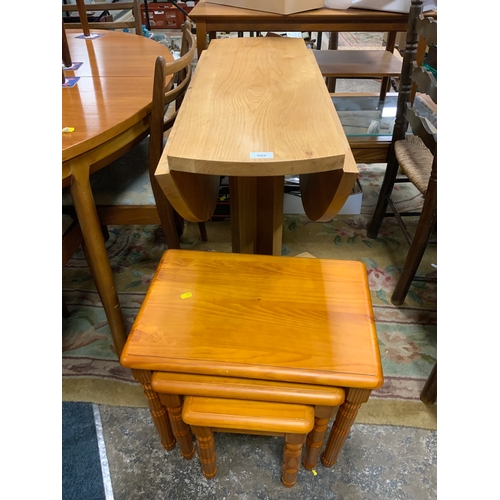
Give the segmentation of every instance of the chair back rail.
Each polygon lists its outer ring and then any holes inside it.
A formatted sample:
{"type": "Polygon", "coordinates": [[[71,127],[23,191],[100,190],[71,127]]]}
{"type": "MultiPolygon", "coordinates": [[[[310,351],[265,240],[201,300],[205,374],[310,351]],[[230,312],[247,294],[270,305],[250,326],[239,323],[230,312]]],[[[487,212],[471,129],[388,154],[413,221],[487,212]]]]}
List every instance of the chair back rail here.
{"type": "Polygon", "coordinates": [[[437,147],[437,135],[430,127],[428,123],[428,119],[420,114],[417,110],[411,107],[408,107],[407,114],[407,120],[411,128],[411,132],[413,136],[418,136],[429,150],[434,154],[437,147]]]}
{"type": "Polygon", "coordinates": [[[191,80],[192,72],[191,64],[196,48],[194,38],[191,31],[191,24],[188,20],[183,25],[183,39],[180,58],[167,64],[161,55],[156,59],[155,68],[151,118],[149,152],[149,169],[152,184],[156,182],[154,174],[163,150],[163,135],[173,124],[177,115],[181,99],[188,87],[191,80]],[[165,118],[165,114],[170,104],[175,101],[175,108],[172,114],[165,118]],[[170,83],[172,74],[176,77],[176,86],[172,89],[170,84],[166,84],[167,78],[170,83]]]}
{"type": "Polygon", "coordinates": [[[65,23],[67,29],[83,29],[85,36],[89,36],[88,28],[99,29],[115,29],[134,28],[137,35],[142,35],[142,27],[141,14],[139,0],[134,0],[131,2],[125,2],[109,3],[103,2],[87,4],[82,0],[77,0],[77,5],[62,4],[62,12],[79,12],[80,23],[65,23]],[[116,11],[118,10],[122,11],[129,10],[133,12],[134,21],[92,22],[87,21],[87,12],[100,11],[116,11]]]}
{"type": "Polygon", "coordinates": [[[433,74],[428,70],[422,66],[418,66],[414,60],[412,74],[412,79],[417,85],[418,92],[427,94],[432,99],[435,104],[437,104],[437,82],[433,74]]]}
{"type": "Polygon", "coordinates": [[[437,23],[435,19],[431,17],[426,17],[421,13],[417,22],[416,29],[420,37],[424,39],[429,47],[433,46],[437,46],[437,23]]]}

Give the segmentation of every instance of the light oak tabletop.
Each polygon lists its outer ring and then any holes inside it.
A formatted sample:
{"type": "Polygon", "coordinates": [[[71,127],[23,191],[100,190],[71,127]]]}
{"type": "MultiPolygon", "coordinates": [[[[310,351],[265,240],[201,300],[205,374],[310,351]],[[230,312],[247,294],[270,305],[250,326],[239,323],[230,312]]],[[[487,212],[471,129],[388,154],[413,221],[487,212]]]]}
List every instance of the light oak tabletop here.
{"type": "Polygon", "coordinates": [[[345,154],[342,139],[332,115],[333,105],[313,54],[300,39],[274,38],[258,38],[213,39],[208,50],[203,53],[157,169],[157,175],[165,169],[201,174],[248,176],[271,176],[329,171],[343,167],[345,154]]]}

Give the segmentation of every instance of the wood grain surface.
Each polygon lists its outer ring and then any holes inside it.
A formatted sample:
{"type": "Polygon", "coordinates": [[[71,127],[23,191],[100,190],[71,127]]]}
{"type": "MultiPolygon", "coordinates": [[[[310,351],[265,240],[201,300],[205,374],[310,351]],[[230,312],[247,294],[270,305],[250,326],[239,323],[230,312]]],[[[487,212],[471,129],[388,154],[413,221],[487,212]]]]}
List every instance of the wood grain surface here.
{"type": "Polygon", "coordinates": [[[375,327],[365,267],[362,262],[174,250],[166,250],[129,336],[120,361],[126,367],[150,370],[192,373],[371,389],[380,387],[383,381],[375,327]]]}
{"type": "Polygon", "coordinates": [[[314,420],[314,410],[312,406],[256,401],[247,401],[217,398],[187,396],[183,406],[182,417],[185,422],[190,425],[232,429],[284,433],[306,434],[313,428],[314,420]]]}
{"type": "Polygon", "coordinates": [[[217,175],[242,176],[272,176],[323,171],[341,168],[344,160],[344,150],[339,141],[337,129],[331,115],[333,105],[316,62],[302,40],[296,39],[258,37],[214,40],[199,62],[191,85],[170,136],[164,154],[171,170],[217,175]],[[267,157],[252,157],[267,152],[267,157]]]}
{"type": "MultiPolygon", "coordinates": [[[[82,31],[68,29],[66,32],[69,48],[73,62],[84,62],[77,71],[64,70],[66,77],[81,77],[75,87],[62,89],[62,127],[74,127],[73,133],[62,134],[62,158],[63,162],[84,153],[116,137],[144,119],[148,119],[152,100],[153,78],[156,57],[162,55],[168,63],[174,59],[167,47],[145,37],[128,33],[103,30],[92,30],[92,33],[103,33],[102,37],[88,40],[76,37],[82,35],[82,31]]],[[[148,122],[144,124],[147,131],[148,122]]]]}

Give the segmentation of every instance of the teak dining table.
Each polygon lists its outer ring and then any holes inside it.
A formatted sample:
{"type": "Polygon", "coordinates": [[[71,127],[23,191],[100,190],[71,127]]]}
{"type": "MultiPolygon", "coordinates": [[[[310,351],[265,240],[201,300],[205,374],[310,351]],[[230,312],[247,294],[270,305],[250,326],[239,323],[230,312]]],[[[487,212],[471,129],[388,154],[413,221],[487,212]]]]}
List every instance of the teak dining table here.
{"type": "Polygon", "coordinates": [[[77,70],[64,70],[65,77],[79,77],[76,85],[70,88],[62,87],[62,128],[74,131],[62,133],[62,187],[69,187],[82,232],[89,266],[105,311],[116,350],[119,356],[127,337],[125,327],[101,228],[93,198],[90,182],[90,175],[118,158],[146,136],[148,132],[152,99],[154,67],[157,56],[163,56],[167,62],[173,60],[173,56],[165,46],[139,35],[109,30],[92,30],[91,35],[101,35],[96,38],[84,38],[82,30],[66,30],[67,38],[72,61],[82,63],[77,70]]]}
{"type": "Polygon", "coordinates": [[[302,40],[289,38],[259,37],[214,40],[201,57],[155,173],[157,180],[172,205],[183,218],[194,222],[208,220],[214,212],[218,197],[220,176],[229,176],[232,244],[233,252],[274,255],[281,255],[284,188],[284,175],[299,175],[301,198],[307,216],[314,221],[330,220],[340,210],[353,188],[358,172],[350,147],[312,51],[308,50],[302,40]]]}

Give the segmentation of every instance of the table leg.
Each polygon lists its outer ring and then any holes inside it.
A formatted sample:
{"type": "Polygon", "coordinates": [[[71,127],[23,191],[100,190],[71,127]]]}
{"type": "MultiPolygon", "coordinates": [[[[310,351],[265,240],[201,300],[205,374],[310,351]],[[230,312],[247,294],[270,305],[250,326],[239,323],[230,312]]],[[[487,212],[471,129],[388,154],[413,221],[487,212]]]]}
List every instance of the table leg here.
{"type": "Polygon", "coordinates": [[[192,426],[192,429],[197,438],[199,459],[204,476],[208,479],[214,478],[217,472],[215,444],[214,437],[212,430],[208,427],[192,426]]]}
{"type": "MultiPolygon", "coordinates": [[[[330,36],[328,50],[338,50],[338,45],[339,33],[337,32],[330,32],[330,36]]],[[[335,92],[336,84],[336,78],[334,77],[327,77],[326,82],[328,89],[329,93],[333,93],[335,92]]]]}
{"type": "Polygon", "coordinates": [[[196,26],[197,50],[198,60],[199,60],[203,51],[207,49],[207,34],[206,23],[201,21],[196,21],[196,26]]]}
{"type": "Polygon", "coordinates": [[[160,401],[166,408],[168,412],[174,435],[179,445],[180,451],[183,457],[189,460],[193,457],[195,452],[190,428],[182,419],[182,412],[183,402],[180,395],[172,394],[167,394],[161,393],[159,395],[160,401]]]}
{"type": "MultiPolygon", "coordinates": [[[[389,89],[390,85],[390,77],[383,77],[381,82],[380,101],[385,101],[386,95],[389,89]]],[[[397,32],[388,32],[388,40],[386,46],[386,50],[394,54],[397,32]]]]}
{"type": "Polygon", "coordinates": [[[233,253],[244,253],[270,255],[281,255],[282,245],[282,232],[284,185],[284,176],[275,176],[271,177],[230,177],[230,202],[232,243],[233,253]]]}
{"type": "Polygon", "coordinates": [[[169,451],[175,448],[176,441],[174,437],[166,408],[161,403],[157,393],[151,388],[151,372],[144,370],[132,370],[132,373],[135,379],[141,384],[148,402],[152,419],[159,434],[161,442],[164,448],[169,451]]]}
{"type": "Polygon", "coordinates": [[[116,352],[119,357],[124,346],[127,336],[111,268],[106,249],[89,181],[89,163],[72,169],[72,176],[70,191],[81,229],[86,249],[86,255],[89,261],[89,266],[93,271],[96,287],[103,305],[109,325],[116,352]]]}
{"type": "Polygon", "coordinates": [[[327,444],[321,458],[322,464],[326,467],[330,467],[336,462],[338,455],[346,440],[359,409],[362,403],[367,402],[372,390],[360,389],[348,389],[346,392],[346,398],[344,403],[339,407],[336,418],[332,427],[327,444]]]}
{"type": "Polygon", "coordinates": [[[330,419],[333,413],[334,407],[315,406],[315,421],[313,430],[307,435],[306,446],[306,450],[302,461],[303,465],[307,470],[311,470],[316,467],[327,430],[330,419]]]}
{"type": "Polygon", "coordinates": [[[303,444],[306,438],[306,434],[285,434],[285,443],[283,456],[282,473],[282,482],[285,487],[292,487],[296,482],[298,472],[300,464],[300,456],[302,452],[303,444]]]}

